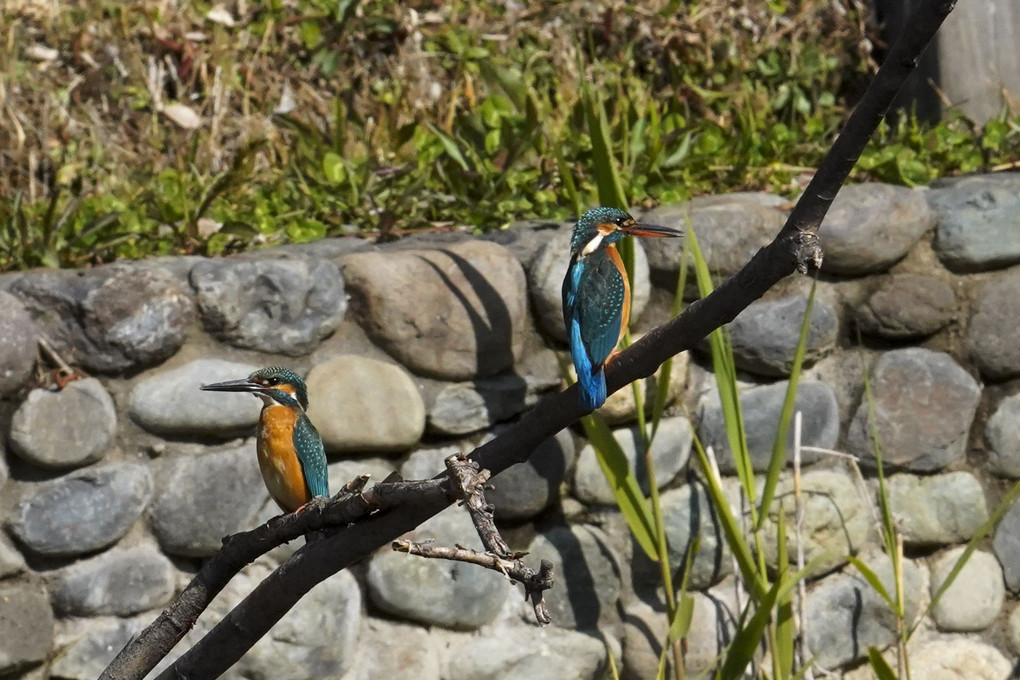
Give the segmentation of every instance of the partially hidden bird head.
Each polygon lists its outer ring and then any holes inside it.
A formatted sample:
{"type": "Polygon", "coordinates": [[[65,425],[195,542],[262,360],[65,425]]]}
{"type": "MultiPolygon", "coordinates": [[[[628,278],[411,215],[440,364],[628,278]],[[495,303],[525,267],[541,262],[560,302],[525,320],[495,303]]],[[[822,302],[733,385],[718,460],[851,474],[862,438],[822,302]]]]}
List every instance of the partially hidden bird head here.
{"type": "Polygon", "coordinates": [[[684,236],[682,231],[662,226],[638,223],[630,214],[620,209],[609,207],[599,207],[587,211],[581,216],[574,228],[570,245],[571,254],[579,257],[583,257],[618,241],[627,235],[665,237],[673,237],[684,236]]]}
{"type": "Polygon", "coordinates": [[[239,392],[248,392],[262,399],[266,405],[275,404],[296,408],[307,409],[308,405],[307,386],[300,376],[290,369],[274,366],[260,369],[250,374],[247,378],[205,385],[200,388],[206,391],[239,392]]]}

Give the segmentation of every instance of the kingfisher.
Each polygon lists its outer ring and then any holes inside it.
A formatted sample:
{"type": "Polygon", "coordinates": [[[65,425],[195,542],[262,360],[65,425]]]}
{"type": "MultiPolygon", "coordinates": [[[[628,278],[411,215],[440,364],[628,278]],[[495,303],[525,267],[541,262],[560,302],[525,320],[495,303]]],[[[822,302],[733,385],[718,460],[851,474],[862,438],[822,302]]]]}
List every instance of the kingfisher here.
{"type": "Polygon", "coordinates": [[[284,513],[296,512],[316,496],[329,497],[327,462],[321,437],[304,412],[308,405],[307,386],[293,370],[279,367],[266,367],[251,373],[247,378],[205,385],[200,388],[205,391],[248,392],[261,399],[263,404],[256,432],[258,462],[263,479],[271,496],[284,513]]]}
{"type": "Polygon", "coordinates": [[[680,237],[684,232],[671,228],[639,223],[625,211],[608,207],[599,207],[585,212],[575,225],[570,243],[570,260],[562,290],[564,320],[570,345],[571,355],[580,387],[581,405],[591,411],[603,404],[607,397],[604,368],[629,321],[631,296],[627,274],[616,244],[627,235],[662,237],[680,237]]]}

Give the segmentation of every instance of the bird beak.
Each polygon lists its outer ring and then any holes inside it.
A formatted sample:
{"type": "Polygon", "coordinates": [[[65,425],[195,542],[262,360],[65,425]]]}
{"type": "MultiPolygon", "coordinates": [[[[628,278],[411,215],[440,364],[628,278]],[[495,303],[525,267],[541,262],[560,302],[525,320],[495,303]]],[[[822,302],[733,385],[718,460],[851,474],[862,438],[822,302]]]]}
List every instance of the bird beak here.
{"type": "Polygon", "coordinates": [[[202,391],[243,392],[252,393],[264,390],[264,386],[246,379],[239,379],[200,386],[202,391]]]}
{"type": "Polygon", "coordinates": [[[671,228],[662,226],[633,222],[626,225],[619,227],[620,231],[630,235],[652,237],[682,237],[684,232],[671,228]]]}

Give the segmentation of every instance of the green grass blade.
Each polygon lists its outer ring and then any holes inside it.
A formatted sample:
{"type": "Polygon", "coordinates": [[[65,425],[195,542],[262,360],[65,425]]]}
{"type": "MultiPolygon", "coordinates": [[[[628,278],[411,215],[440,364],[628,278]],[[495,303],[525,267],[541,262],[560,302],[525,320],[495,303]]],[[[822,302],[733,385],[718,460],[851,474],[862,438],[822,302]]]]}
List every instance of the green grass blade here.
{"type": "Polygon", "coordinates": [[[865,393],[864,397],[867,409],[869,433],[875,458],[878,487],[878,499],[882,529],[882,538],[887,554],[893,557],[896,553],[895,525],[889,501],[884,472],[884,464],[882,448],[878,436],[874,410],[874,401],[871,393],[870,376],[865,373],[864,380],[865,393]]]}
{"type": "Polygon", "coordinates": [[[721,679],[726,680],[736,680],[744,677],[744,671],[753,658],[769,620],[782,583],[778,580],[763,596],[757,604],[757,609],[752,617],[737,631],[731,644],[728,649],[721,670],[721,679]]]}
{"type": "Polygon", "coordinates": [[[668,638],[668,642],[676,641],[686,636],[690,629],[694,603],[688,592],[690,575],[692,571],[693,562],[700,547],[700,536],[696,536],[689,543],[685,552],[683,576],[679,589],[680,598],[673,619],[670,623],[668,638]]]}
{"type": "Polygon", "coordinates": [[[806,563],[804,567],[785,579],[779,594],[780,599],[786,597],[792,594],[799,581],[803,580],[816,571],[830,556],[826,554],[818,554],[806,563]]]}
{"type": "Polygon", "coordinates": [[[889,605],[892,611],[896,612],[896,601],[888,591],[875,572],[858,558],[850,555],[849,561],[865,579],[876,593],[880,595],[889,605]]]}
{"type": "MultiPolygon", "coordinates": [[[[674,644],[686,637],[690,630],[693,619],[695,602],[692,596],[685,589],[680,592],[668,631],[667,638],[659,657],[656,678],[665,678],[667,657],[674,644]]],[[[681,659],[676,660],[682,663],[681,659]]]]}
{"type": "Polygon", "coordinates": [[[477,63],[482,74],[489,82],[497,83],[519,112],[526,109],[529,95],[527,83],[521,70],[515,67],[506,67],[489,60],[482,60],[477,63]]]}
{"type": "Polygon", "coordinates": [[[743,534],[721,486],[719,478],[713,472],[707,455],[698,437],[694,436],[694,446],[704,473],[707,489],[728,545],[733,553],[745,584],[755,599],[759,600],[765,595],[767,587],[763,574],[757,570],[750,547],[743,534]]]}
{"type": "Polygon", "coordinates": [[[694,612],[694,601],[692,596],[688,593],[683,593],[679,599],[674,618],[670,625],[668,636],[670,642],[681,639],[687,635],[690,630],[694,612]]]}
{"type": "Polygon", "coordinates": [[[42,241],[44,245],[48,245],[52,242],[56,228],[56,223],[55,216],[60,197],[64,190],[63,185],[57,184],[55,180],[51,180],[49,189],[51,193],[44,216],[41,221],[42,235],[42,241]]]}
{"type": "Polygon", "coordinates": [[[629,155],[628,161],[626,165],[629,175],[633,176],[638,161],[646,151],[646,139],[647,137],[648,119],[642,114],[635,122],[628,136],[628,141],[626,149],[629,155]]]}
{"type": "Polygon", "coordinates": [[[641,489],[626,456],[602,417],[593,413],[581,419],[586,436],[594,448],[598,462],[611,487],[618,506],[637,542],[653,561],[658,561],[658,556],[655,526],[650,506],[641,489]]]}
{"type": "Polygon", "coordinates": [[[664,647],[660,655],[655,676],[656,680],[666,680],[666,664],[668,649],[668,647],[664,647]]]}
{"type": "Polygon", "coordinates": [[[687,159],[690,153],[694,139],[694,133],[688,132],[682,139],[680,144],[661,164],[661,168],[665,170],[677,167],[687,159]]]}
{"type": "MultiPolygon", "coordinates": [[[[721,327],[710,333],[711,355],[730,452],[733,457],[738,476],[751,503],[753,525],[757,526],[756,494],[753,467],[747,448],[740,403],[737,387],[737,376],[731,348],[725,327],[721,327]]],[[[707,264],[702,254],[697,237],[693,230],[688,230],[687,241],[693,258],[695,274],[701,298],[707,297],[711,293],[713,288],[707,264]]]]}
{"type": "Polygon", "coordinates": [[[602,102],[594,88],[590,84],[585,86],[582,96],[583,107],[591,141],[593,167],[599,201],[602,205],[619,208],[625,210],[629,208],[628,202],[612,151],[612,138],[606,112],[602,102]]]}
{"type": "Polygon", "coordinates": [[[446,154],[452,159],[466,172],[470,170],[469,166],[456,142],[430,122],[426,122],[425,125],[429,130],[440,142],[446,154]]]}
{"type": "Polygon", "coordinates": [[[784,587],[789,579],[788,571],[789,557],[787,547],[786,514],[781,504],[777,518],[777,563],[778,573],[777,580],[779,587],[776,598],[776,620],[774,630],[774,647],[772,651],[774,674],[777,679],[786,680],[791,677],[794,659],[794,641],[795,635],[792,605],[792,589],[784,587]]]}
{"type": "Polygon", "coordinates": [[[868,661],[878,680],[898,680],[896,673],[893,670],[877,648],[873,647],[868,647],[868,661]]]}
{"type": "Polygon", "coordinates": [[[558,173],[563,189],[575,215],[580,216],[584,210],[584,204],[577,189],[573,174],[564,156],[562,147],[559,145],[555,145],[555,153],[558,173]]]}
{"type": "Polygon", "coordinates": [[[787,454],[787,438],[793,418],[797,391],[802,370],[816,289],[816,280],[812,285],[808,299],[797,345],[792,369],[781,412],[779,426],[762,490],[758,516],[758,524],[756,528],[760,528],[773,501],[780,474],[785,466],[787,454]]]}
{"type": "MultiPolygon", "coordinates": [[[[966,546],[963,552],[954,564],[944,581],[933,595],[925,610],[925,615],[933,609],[958,576],[975,550],[980,545],[1020,494],[1020,481],[1010,489],[990,516],[977,530],[966,546]]],[[[908,637],[912,634],[923,618],[921,615],[909,630],[908,637]]]]}

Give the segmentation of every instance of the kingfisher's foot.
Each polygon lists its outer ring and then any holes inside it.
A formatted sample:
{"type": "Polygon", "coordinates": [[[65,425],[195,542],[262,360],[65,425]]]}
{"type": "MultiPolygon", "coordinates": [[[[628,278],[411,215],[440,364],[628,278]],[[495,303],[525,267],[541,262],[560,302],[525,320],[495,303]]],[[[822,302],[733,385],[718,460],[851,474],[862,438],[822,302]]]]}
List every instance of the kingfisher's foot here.
{"type": "Polygon", "coordinates": [[[609,364],[616,356],[620,354],[622,350],[613,349],[603,363],[603,365],[609,364]]]}
{"type": "Polygon", "coordinates": [[[294,512],[294,514],[298,514],[308,510],[313,510],[321,512],[325,507],[329,499],[325,497],[316,496],[297,508],[294,512]]]}

